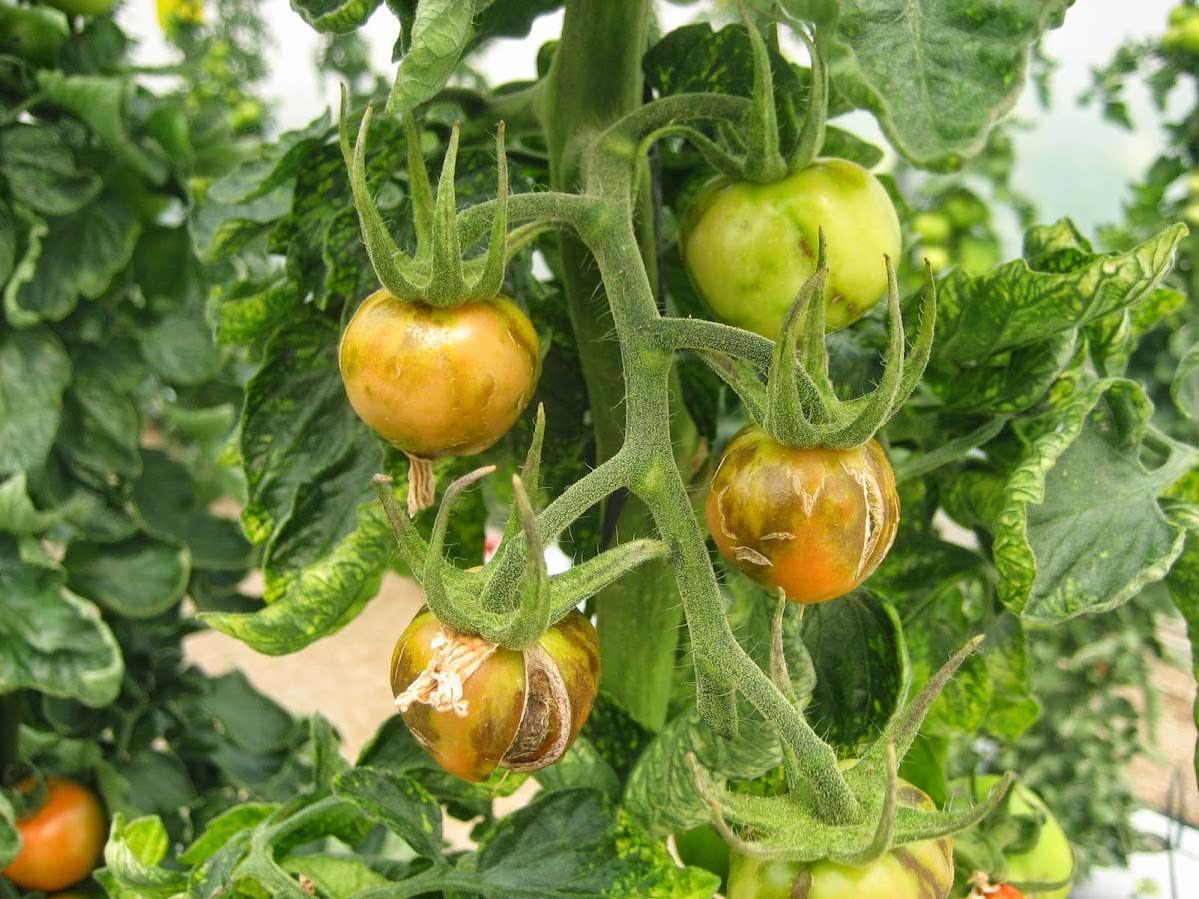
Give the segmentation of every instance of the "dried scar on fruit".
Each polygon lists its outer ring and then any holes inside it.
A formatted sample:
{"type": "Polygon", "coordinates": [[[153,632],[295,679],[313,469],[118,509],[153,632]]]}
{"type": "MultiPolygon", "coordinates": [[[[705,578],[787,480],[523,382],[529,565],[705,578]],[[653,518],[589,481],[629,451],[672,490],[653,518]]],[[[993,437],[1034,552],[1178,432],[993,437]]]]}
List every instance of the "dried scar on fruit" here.
{"type": "Polygon", "coordinates": [[[478,637],[465,635],[445,629],[436,632],[430,644],[435,653],[426,666],[413,682],[394,701],[401,712],[406,712],[413,703],[424,703],[439,712],[452,711],[462,717],[469,713],[468,703],[463,697],[465,683],[497,649],[498,645],[478,637]]]}

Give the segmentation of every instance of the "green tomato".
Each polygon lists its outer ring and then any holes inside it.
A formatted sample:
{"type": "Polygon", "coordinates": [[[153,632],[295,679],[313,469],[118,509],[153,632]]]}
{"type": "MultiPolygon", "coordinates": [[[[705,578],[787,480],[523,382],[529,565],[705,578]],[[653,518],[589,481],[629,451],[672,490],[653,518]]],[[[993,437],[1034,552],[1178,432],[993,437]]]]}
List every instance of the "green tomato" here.
{"type": "Polygon", "coordinates": [[[722,882],[721,893],[726,891],[730,867],[730,849],[725,841],[711,825],[701,825],[696,827],[676,833],[674,837],[676,850],[682,862],[686,865],[703,868],[719,876],[722,882]]]}
{"type": "Polygon", "coordinates": [[[1180,26],[1171,26],[1166,31],[1162,39],[1162,45],[1165,50],[1172,53],[1177,51],[1181,48],[1182,40],[1182,31],[1180,26]]]}
{"type": "Polygon", "coordinates": [[[1171,26],[1177,26],[1182,24],[1194,15],[1194,8],[1186,5],[1180,5],[1171,10],[1168,17],[1168,21],[1171,26]]]}
{"type": "Polygon", "coordinates": [[[1199,197],[1199,171],[1193,171],[1187,175],[1184,181],[1185,186],[1188,193],[1191,197],[1199,197]]]}
{"type": "Polygon", "coordinates": [[[1190,54],[1199,54],[1199,15],[1188,18],[1180,27],[1180,43],[1181,49],[1190,54]]]}
{"type": "Polygon", "coordinates": [[[999,249],[994,241],[987,240],[967,235],[961,238],[958,244],[956,256],[959,265],[967,274],[978,275],[989,271],[999,263],[999,249]]]}
{"type": "Polygon", "coordinates": [[[880,182],[864,168],[843,159],[818,159],[810,166],[775,183],[764,185],[718,178],[703,189],[689,207],[683,219],[681,244],[685,265],[699,293],[718,316],[735,325],[775,338],[802,284],[816,271],[819,229],[823,227],[828,249],[829,280],[826,289],[827,328],[830,332],[846,326],[865,315],[884,295],[887,285],[884,256],[897,257],[901,247],[901,233],[894,206],[880,182]]]}
{"type": "MultiPolygon", "coordinates": [[[[1017,782],[1011,789],[1007,801],[1008,814],[1018,817],[1038,817],[1043,820],[1035,843],[1025,851],[1004,853],[1007,869],[1001,880],[1018,886],[1022,883],[1055,883],[1071,879],[1074,872],[1074,856],[1069,841],[1056,818],[1037,794],[1017,782]]],[[[983,801],[999,778],[993,774],[975,778],[974,789],[976,800],[983,801]]],[[[1067,899],[1070,893],[1070,883],[1063,887],[1049,892],[1025,893],[1025,899],[1067,899]]]]}
{"type": "Polygon", "coordinates": [[[0,53],[10,53],[26,60],[36,66],[51,67],[57,65],[59,54],[70,34],[67,20],[60,12],[39,7],[18,7],[0,6],[0,53]]]}
{"type": "Polygon", "coordinates": [[[916,215],[912,222],[912,227],[921,240],[934,244],[942,244],[949,240],[952,234],[952,223],[946,215],[938,212],[923,212],[916,215]]]}
{"type": "MultiPolygon", "coordinates": [[[[954,883],[952,839],[947,837],[903,845],[888,852],[875,861],[863,866],[849,866],[826,861],[809,864],[779,860],[764,860],[733,852],[727,894],[728,899],[946,899],[954,883]]],[[[901,781],[899,800],[901,806],[931,810],[936,807],[929,797],[913,785],[901,781]]]]}
{"type": "Polygon", "coordinates": [[[1186,223],[1193,226],[1199,226],[1199,200],[1188,203],[1181,211],[1181,216],[1186,223]]]}
{"type": "Polygon", "coordinates": [[[69,15],[92,16],[108,13],[116,4],[116,0],[42,0],[47,4],[56,7],[69,15]]]}
{"type": "Polygon", "coordinates": [[[931,266],[934,273],[942,271],[951,264],[951,258],[949,250],[946,247],[937,245],[932,245],[923,248],[920,256],[922,260],[927,260],[931,266]]]}

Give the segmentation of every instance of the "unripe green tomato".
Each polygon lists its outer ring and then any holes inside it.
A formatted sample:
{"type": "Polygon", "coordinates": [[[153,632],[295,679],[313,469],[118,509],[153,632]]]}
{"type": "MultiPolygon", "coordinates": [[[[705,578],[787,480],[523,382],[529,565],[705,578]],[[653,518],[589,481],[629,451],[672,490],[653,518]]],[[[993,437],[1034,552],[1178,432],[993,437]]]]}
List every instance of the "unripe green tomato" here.
{"type": "Polygon", "coordinates": [[[1168,17],[1168,23],[1173,26],[1180,25],[1194,15],[1194,8],[1187,5],[1179,5],[1171,10],[1168,17]]]}
{"type": "Polygon", "coordinates": [[[728,445],[717,468],[705,502],[706,524],[720,552],[728,562],[773,592],[781,587],[791,601],[809,605],[835,599],[851,591],[874,572],[893,544],[899,520],[899,504],[893,470],[877,440],[851,449],[797,448],[777,443],[761,428],[753,424],[739,432],[728,445]]]}
{"type": "Polygon", "coordinates": [[[674,836],[676,850],[681,861],[686,865],[703,868],[719,876],[722,882],[721,893],[726,891],[730,867],[730,848],[723,838],[711,825],[700,825],[693,828],[677,832],[674,836]]]}
{"type": "Polygon", "coordinates": [[[949,251],[945,246],[931,245],[922,248],[920,255],[923,260],[927,260],[931,267],[934,273],[942,271],[951,264],[951,256],[949,251]]]}
{"type": "Polygon", "coordinates": [[[957,247],[956,258],[959,267],[967,273],[973,275],[978,275],[989,271],[999,263],[999,250],[996,242],[966,235],[959,240],[957,247]]]}
{"type": "Polygon", "coordinates": [[[1165,32],[1162,39],[1162,45],[1165,50],[1172,53],[1180,50],[1182,43],[1182,31],[1181,26],[1176,26],[1172,25],[1165,32]]]}
{"type": "Polygon", "coordinates": [[[1185,186],[1188,193],[1192,198],[1199,198],[1199,171],[1193,171],[1187,175],[1184,181],[1185,186]]]}
{"type": "Polygon", "coordinates": [[[263,111],[263,105],[257,100],[250,98],[241,101],[230,111],[229,116],[230,126],[234,132],[240,132],[257,126],[261,123],[263,111]]]}
{"type": "MultiPolygon", "coordinates": [[[[808,864],[778,860],[763,860],[733,852],[727,895],[728,899],[946,899],[954,883],[952,838],[944,838],[908,844],[893,849],[865,866],[850,866],[824,861],[808,864]]],[[[901,781],[899,796],[901,805],[911,808],[935,809],[931,799],[916,787],[901,781]]]]}
{"type": "MultiPolygon", "coordinates": [[[[1025,852],[1004,852],[1007,868],[1002,880],[1013,883],[1057,883],[1071,878],[1074,872],[1074,854],[1069,842],[1057,819],[1037,794],[1018,782],[1011,787],[1007,804],[1008,811],[1015,816],[1042,816],[1043,822],[1034,845],[1025,852]]],[[[999,778],[993,774],[975,778],[974,787],[976,801],[983,801],[999,778]]],[[[1070,893],[1070,883],[1062,888],[1048,892],[1026,893],[1024,899],[1067,899],[1070,893]]]]}
{"type": "Polygon", "coordinates": [[[381,289],[363,301],[343,333],[339,350],[340,371],[349,401],[360,418],[386,440],[412,455],[428,459],[476,454],[492,446],[513,426],[533,395],[540,371],[539,340],[531,322],[521,309],[504,297],[441,308],[398,299],[381,289]]]}
{"type": "Polygon", "coordinates": [[[923,212],[916,215],[912,221],[912,227],[921,240],[933,244],[942,244],[949,240],[952,235],[952,223],[946,215],[938,212],[923,212]]]}
{"type": "Polygon", "coordinates": [[[1199,201],[1192,201],[1185,205],[1181,211],[1182,218],[1188,224],[1194,226],[1199,226],[1199,201]]]}
{"type": "Polygon", "coordinates": [[[58,11],[37,7],[18,7],[0,6],[0,53],[10,53],[40,67],[52,67],[57,65],[60,51],[70,35],[69,25],[65,17],[58,11]]]}
{"type": "Polygon", "coordinates": [[[1189,17],[1180,27],[1180,41],[1181,49],[1189,54],[1199,54],[1199,15],[1189,17]]]}
{"type": "Polygon", "coordinates": [[[809,166],[772,184],[757,184],[717,178],[698,193],[683,217],[681,243],[683,259],[696,289],[714,312],[726,321],[774,339],[804,282],[814,273],[818,254],[818,231],[823,227],[828,249],[829,279],[826,288],[826,328],[831,331],[843,328],[865,315],[885,294],[887,283],[884,255],[896,259],[901,248],[900,226],[893,204],[881,183],[867,170],[845,159],[818,159],[809,166]]]}
{"type": "Polygon", "coordinates": [[[391,664],[391,685],[402,718],[417,741],[446,770],[468,781],[485,781],[498,766],[517,771],[538,770],[561,759],[576,738],[589,713],[598,691],[600,668],[598,636],[591,622],[575,609],[549,629],[528,650],[516,651],[449,630],[425,608],[414,618],[396,643],[391,664]]]}
{"type": "Polygon", "coordinates": [[[965,191],[959,191],[946,198],[943,203],[943,210],[958,230],[966,230],[986,221],[988,214],[987,207],[975,196],[965,191]]]}
{"type": "Polygon", "coordinates": [[[116,4],[116,0],[41,0],[46,4],[56,7],[69,15],[92,16],[108,13],[116,4]]]}

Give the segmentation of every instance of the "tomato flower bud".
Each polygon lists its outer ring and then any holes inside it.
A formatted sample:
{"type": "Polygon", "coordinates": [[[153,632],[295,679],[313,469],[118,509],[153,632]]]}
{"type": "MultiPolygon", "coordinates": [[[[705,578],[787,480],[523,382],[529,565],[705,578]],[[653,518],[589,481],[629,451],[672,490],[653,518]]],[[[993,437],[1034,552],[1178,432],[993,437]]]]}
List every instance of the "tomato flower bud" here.
{"type": "Polygon", "coordinates": [[[481,638],[451,631],[425,609],[414,618],[397,642],[391,664],[391,683],[400,715],[416,739],[443,768],[469,781],[484,781],[497,766],[516,771],[535,771],[559,760],[572,745],[588,715],[597,692],[600,675],[598,635],[588,619],[575,610],[545,632],[536,643],[523,651],[511,650],[481,638]]]}

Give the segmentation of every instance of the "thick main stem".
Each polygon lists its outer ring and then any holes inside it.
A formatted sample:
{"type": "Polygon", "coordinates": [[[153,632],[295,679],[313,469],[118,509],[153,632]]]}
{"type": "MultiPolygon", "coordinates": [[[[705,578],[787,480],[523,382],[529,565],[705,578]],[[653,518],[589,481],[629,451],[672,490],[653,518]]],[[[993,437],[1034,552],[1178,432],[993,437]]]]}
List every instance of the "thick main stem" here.
{"type": "Polygon", "coordinates": [[[628,450],[639,462],[640,472],[633,489],[648,505],[662,540],[668,545],[694,651],[723,685],[740,691],[777,730],[785,743],[795,751],[800,769],[812,789],[819,813],[828,821],[838,823],[855,820],[861,809],[839,771],[834,750],[818,738],[806,721],[738,643],[725,618],[715,573],[672,449],[666,424],[669,420],[668,377],[673,355],[654,344],[653,322],[659,318],[645,270],[631,234],[632,210],[628,206],[606,229],[589,240],[607,288],[617,334],[622,347],[627,385],[628,450]]]}
{"type": "MultiPolygon", "coordinates": [[[[643,99],[642,57],[649,41],[650,0],[568,0],[560,42],[548,77],[544,113],[553,187],[562,190],[583,189],[583,154],[601,132],[639,107],[643,99]]],[[[657,562],[642,566],[599,596],[597,608],[605,674],[604,687],[642,724],[656,729],[665,723],[679,633],[680,610],[668,564],[657,562]]],[[[625,440],[625,391],[620,345],[612,339],[613,323],[603,284],[588,248],[571,234],[561,239],[562,278],[587,391],[596,445],[596,462],[601,465],[618,453],[625,440]]],[[[652,534],[652,517],[642,503],[630,501],[618,510],[610,506],[604,510],[610,516],[620,512],[614,529],[620,541],[652,534]]]]}

